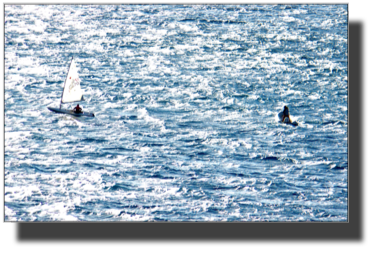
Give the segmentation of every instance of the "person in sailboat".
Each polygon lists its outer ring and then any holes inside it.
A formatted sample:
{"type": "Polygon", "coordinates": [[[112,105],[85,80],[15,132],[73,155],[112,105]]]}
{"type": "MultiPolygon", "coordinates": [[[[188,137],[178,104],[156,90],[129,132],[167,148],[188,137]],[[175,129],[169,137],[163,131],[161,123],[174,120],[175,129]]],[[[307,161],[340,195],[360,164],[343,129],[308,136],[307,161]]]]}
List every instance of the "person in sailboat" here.
{"type": "Polygon", "coordinates": [[[282,122],[284,122],[286,117],[288,117],[290,123],[292,123],[292,122],[290,118],[289,109],[285,104],[282,117],[282,122]]]}
{"type": "Polygon", "coordinates": [[[79,105],[78,103],[76,107],[74,107],[73,111],[76,113],[82,113],[82,109],[79,105]]]}

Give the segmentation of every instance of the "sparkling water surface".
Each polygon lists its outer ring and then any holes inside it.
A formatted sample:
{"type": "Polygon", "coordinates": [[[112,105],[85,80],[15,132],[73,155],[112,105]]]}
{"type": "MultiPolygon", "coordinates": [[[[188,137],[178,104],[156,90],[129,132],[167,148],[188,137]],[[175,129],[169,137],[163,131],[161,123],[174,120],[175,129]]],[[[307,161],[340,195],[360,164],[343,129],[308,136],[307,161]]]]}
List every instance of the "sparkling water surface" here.
{"type": "MultiPolygon", "coordinates": [[[[4,93],[5,119],[5,221],[347,221],[348,184],[347,111],[348,86],[347,73],[347,5],[100,5],[5,5],[5,89],[4,93]],[[71,57],[75,58],[86,102],[80,103],[84,110],[95,113],[95,118],[76,117],[54,113],[48,110],[48,106],[58,107],[71,57]],[[292,119],[299,123],[298,127],[280,123],[277,114],[288,104],[292,119]]],[[[73,108],[76,104],[63,104],[62,108],[73,108]]]]}

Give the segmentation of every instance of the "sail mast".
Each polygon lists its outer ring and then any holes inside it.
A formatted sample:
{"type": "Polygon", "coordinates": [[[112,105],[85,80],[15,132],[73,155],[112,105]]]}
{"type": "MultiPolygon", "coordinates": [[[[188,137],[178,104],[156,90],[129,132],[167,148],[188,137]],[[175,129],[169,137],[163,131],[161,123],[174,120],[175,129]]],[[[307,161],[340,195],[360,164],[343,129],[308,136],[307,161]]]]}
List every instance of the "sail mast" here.
{"type": "Polygon", "coordinates": [[[67,77],[70,70],[71,65],[73,60],[73,56],[72,58],[68,69],[66,76],[63,88],[62,94],[61,95],[60,108],[61,110],[61,107],[63,95],[65,88],[67,77]]]}
{"type": "Polygon", "coordinates": [[[65,80],[64,87],[61,97],[61,104],[82,101],[84,100],[82,91],[80,85],[80,80],[79,76],[74,59],[72,58],[68,72],[65,80]]]}

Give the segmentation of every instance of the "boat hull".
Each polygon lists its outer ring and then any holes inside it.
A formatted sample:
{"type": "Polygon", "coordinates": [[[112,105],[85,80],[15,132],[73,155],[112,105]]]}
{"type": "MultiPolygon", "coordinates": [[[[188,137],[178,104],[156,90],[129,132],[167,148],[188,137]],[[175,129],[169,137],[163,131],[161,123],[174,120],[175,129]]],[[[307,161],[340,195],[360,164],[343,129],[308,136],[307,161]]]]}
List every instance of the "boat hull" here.
{"type": "Polygon", "coordinates": [[[63,114],[66,114],[79,117],[82,116],[91,117],[95,117],[94,113],[86,112],[77,113],[72,110],[63,109],[50,107],[47,107],[50,111],[63,114]]]}

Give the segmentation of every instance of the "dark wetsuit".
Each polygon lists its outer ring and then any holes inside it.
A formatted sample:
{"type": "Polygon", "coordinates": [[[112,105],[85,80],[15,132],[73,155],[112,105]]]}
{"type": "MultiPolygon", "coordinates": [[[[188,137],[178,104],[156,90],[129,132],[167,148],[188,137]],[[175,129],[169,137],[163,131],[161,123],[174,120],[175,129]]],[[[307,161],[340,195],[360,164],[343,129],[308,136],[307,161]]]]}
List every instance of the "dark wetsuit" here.
{"type": "Polygon", "coordinates": [[[286,117],[289,117],[289,109],[287,108],[285,108],[283,113],[284,113],[285,118],[286,117]]]}
{"type": "Polygon", "coordinates": [[[82,108],[81,108],[78,106],[76,106],[73,110],[75,111],[73,112],[80,113],[82,112],[82,108]]]}
{"type": "Polygon", "coordinates": [[[285,118],[288,117],[289,118],[289,122],[291,122],[291,120],[289,114],[289,109],[288,108],[284,108],[282,122],[284,122],[285,118]]]}

